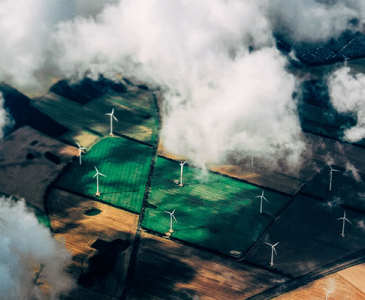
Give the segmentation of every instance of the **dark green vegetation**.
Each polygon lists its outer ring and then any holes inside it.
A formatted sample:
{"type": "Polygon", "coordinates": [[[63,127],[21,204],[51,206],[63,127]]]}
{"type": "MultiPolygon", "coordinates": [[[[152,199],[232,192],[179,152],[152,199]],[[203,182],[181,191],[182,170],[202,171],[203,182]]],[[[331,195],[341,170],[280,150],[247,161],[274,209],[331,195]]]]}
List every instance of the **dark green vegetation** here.
{"type": "Polygon", "coordinates": [[[183,188],[177,185],[173,179],[180,179],[180,163],[159,157],[158,157],[151,188],[151,193],[143,224],[144,228],[163,234],[169,230],[170,222],[170,216],[165,211],[172,211],[176,209],[175,215],[178,222],[173,222],[174,233],[172,237],[200,246],[218,251],[229,255],[238,256],[247,251],[255,242],[289,201],[290,197],[273,192],[265,191],[265,196],[271,203],[263,202],[263,214],[259,215],[260,199],[255,197],[261,194],[261,189],[253,185],[209,172],[202,177],[200,170],[184,165],[183,188]]]}
{"type": "Polygon", "coordinates": [[[82,164],[80,167],[78,159],[71,165],[69,170],[64,174],[60,178],[55,184],[59,187],[97,199],[110,204],[135,212],[140,212],[151,161],[153,149],[145,145],[125,139],[116,137],[109,137],[101,140],[96,144],[92,148],[87,154],[82,156],[82,164]],[[92,178],[96,172],[94,166],[98,168],[99,172],[108,177],[99,176],[99,189],[101,193],[100,197],[95,197],[96,189],[96,178],[92,178]]]}
{"type": "Polygon", "coordinates": [[[38,222],[48,228],[51,228],[51,225],[49,217],[47,214],[38,208],[33,206],[28,203],[27,204],[28,208],[34,212],[38,220],[38,222]]]}
{"type": "Polygon", "coordinates": [[[102,77],[97,81],[87,78],[85,78],[81,81],[77,83],[71,83],[66,80],[61,80],[51,87],[50,91],[56,94],[66,98],[82,105],[87,103],[95,98],[99,97],[110,89],[110,90],[118,92],[126,92],[127,88],[121,83],[116,83],[107,80],[102,77]]]}
{"type": "Polygon", "coordinates": [[[347,223],[345,229],[345,237],[341,237],[342,224],[342,220],[336,220],[344,215],[344,209],[339,205],[334,205],[333,203],[321,201],[301,194],[293,200],[293,201],[276,222],[272,225],[267,233],[257,244],[247,256],[245,259],[257,265],[268,267],[270,262],[271,248],[263,242],[274,244],[279,242],[276,248],[277,254],[274,258],[274,264],[273,268],[289,276],[298,277],[322,267],[326,267],[359,251],[365,248],[363,244],[365,233],[364,229],[359,225],[363,224],[363,214],[351,210],[347,210],[347,217],[353,224],[347,223]]]}
{"type": "Polygon", "coordinates": [[[110,126],[109,117],[104,113],[110,113],[114,107],[115,111],[114,115],[119,120],[113,122],[113,132],[117,135],[126,135],[134,139],[153,145],[157,145],[157,133],[159,128],[156,97],[153,91],[148,90],[146,87],[142,88],[133,85],[123,84],[117,84],[103,81],[93,82],[85,80],[80,83],[72,86],[66,82],[61,81],[50,89],[59,94],[49,93],[43,97],[32,100],[32,105],[41,111],[50,116],[57,122],[70,129],[70,132],[60,137],[61,140],[71,144],[76,140],[82,145],[87,146],[91,144],[102,136],[108,135],[110,131],[110,126]],[[87,86],[93,86],[90,91],[87,86]],[[73,91],[77,91],[75,95],[73,91]],[[65,96],[61,97],[58,94],[65,96]]]}
{"type": "Polygon", "coordinates": [[[69,130],[66,127],[56,122],[49,116],[38,109],[34,107],[30,104],[30,99],[26,96],[7,84],[0,82],[0,92],[2,93],[4,100],[4,106],[9,112],[11,116],[15,123],[12,129],[15,130],[22,126],[27,125],[43,133],[55,138],[65,133],[69,130]]]}

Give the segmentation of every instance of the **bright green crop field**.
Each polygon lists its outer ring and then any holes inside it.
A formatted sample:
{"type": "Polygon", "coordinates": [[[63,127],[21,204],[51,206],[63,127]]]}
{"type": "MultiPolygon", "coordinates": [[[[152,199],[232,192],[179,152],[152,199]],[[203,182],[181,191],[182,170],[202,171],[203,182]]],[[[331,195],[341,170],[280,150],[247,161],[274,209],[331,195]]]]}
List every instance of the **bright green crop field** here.
{"type": "Polygon", "coordinates": [[[183,176],[184,187],[179,186],[173,181],[180,178],[180,163],[163,158],[158,156],[152,182],[150,198],[145,213],[145,217],[142,224],[144,228],[163,234],[169,231],[170,223],[170,215],[164,211],[174,211],[177,222],[173,222],[173,237],[202,247],[212,249],[228,255],[239,256],[244,253],[253,245],[291,198],[271,191],[265,191],[265,196],[270,203],[264,201],[263,208],[264,213],[259,215],[260,199],[255,197],[261,194],[261,188],[227,177],[212,173],[207,174],[202,178],[199,170],[185,165],[183,176]]]}
{"type": "Polygon", "coordinates": [[[122,138],[116,137],[108,137],[101,140],[93,146],[87,154],[82,156],[82,165],[79,165],[78,158],[60,178],[57,182],[56,185],[67,190],[88,196],[92,196],[96,199],[133,212],[140,212],[150,166],[153,152],[153,148],[149,147],[145,145],[122,138]],[[108,177],[99,176],[99,190],[102,194],[98,197],[95,196],[96,190],[96,182],[94,165],[100,172],[108,177]]]}

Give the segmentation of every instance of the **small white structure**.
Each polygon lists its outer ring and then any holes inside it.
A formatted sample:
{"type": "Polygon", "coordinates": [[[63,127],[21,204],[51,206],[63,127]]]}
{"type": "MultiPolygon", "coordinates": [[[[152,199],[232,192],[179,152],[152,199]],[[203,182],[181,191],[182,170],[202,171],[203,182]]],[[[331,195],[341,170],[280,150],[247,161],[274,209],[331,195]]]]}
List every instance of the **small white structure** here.
{"type": "Polygon", "coordinates": [[[111,113],[107,113],[104,115],[109,115],[110,117],[110,135],[113,135],[113,119],[118,122],[118,120],[114,115],[114,108],[113,108],[111,113]]]}
{"type": "Polygon", "coordinates": [[[87,149],[81,146],[76,142],[75,142],[79,149],[79,162],[80,166],[82,164],[82,160],[81,155],[82,157],[82,152],[86,152],[85,151],[83,151],[87,149]]]}
{"type": "Polygon", "coordinates": [[[96,176],[97,180],[97,190],[95,195],[98,196],[100,196],[99,187],[99,175],[104,177],[108,177],[107,176],[99,172],[97,168],[96,167],[95,165],[94,167],[96,171],[96,174],[92,177],[95,178],[96,176]]]}
{"type": "Polygon", "coordinates": [[[264,190],[262,190],[262,194],[260,196],[256,196],[256,198],[260,198],[260,214],[262,214],[262,208],[263,200],[264,200],[269,203],[269,202],[264,196],[264,190]]]}
{"type": "Polygon", "coordinates": [[[333,172],[339,172],[341,171],[332,168],[331,165],[328,164],[329,168],[330,166],[330,172],[329,174],[330,178],[329,187],[329,191],[331,191],[332,187],[332,182],[333,172]]]}
{"type": "Polygon", "coordinates": [[[183,162],[180,162],[181,170],[180,177],[180,181],[179,186],[181,186],[182,188],[183,184],[183,167],[184,165],[187,161],[183,162]]]}
{"type": "Polygon", "coordinates": [[[172,223],[173,225],[173,219],[174,219],[176,223],[177,221],[174,215],[175,211],[175,208],[172,212],[166,211],[164,211],[164,212],[169,214],[170,216],[170,228],[169,232],[171,233],[175,232],[173,230],[172,223]]]}
{"type": "Polygon", "coordinates": [[[346,217],[346,213],[344,210],[344,216],[340,218],[336,219],[339,220],[343,220],[342,229],[342,231],[341,236],[344,237],[345,237],[344,231],[345,229],[345,223],[346,221],[350,223],[351,224],[352,224],[346,217]]]}
{"type": "Polygon", "coordinates": [[[333,292],[331,291],[327,291],[324,287],[323,289],[325,290],[326,294],[326,300],[330,299],[329,298],[329,294],[333,292]]]}
{"type": "Polygon", "coordinates": [[[275,247],[280,243],[278,241],[277,243],[273,245],[269,243],[265,242],[265,244],[269,245],[271,248],[271,257],[270,266],[273,266],[274,264],[273,259],[274,251],[276,256],[277,254],[275,247]]]}

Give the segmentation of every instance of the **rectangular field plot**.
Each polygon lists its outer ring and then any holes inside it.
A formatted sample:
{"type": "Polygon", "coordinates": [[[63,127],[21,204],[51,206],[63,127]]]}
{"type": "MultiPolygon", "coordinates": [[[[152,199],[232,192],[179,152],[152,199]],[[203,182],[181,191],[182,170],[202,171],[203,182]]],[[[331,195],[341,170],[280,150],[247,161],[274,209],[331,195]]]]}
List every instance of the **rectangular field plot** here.
{"type": "Polygon", "coordinates": [[[109,134],[110,130],[110,118],[104,113],[109,113],[114,109],[114,114],[118,121],[113,123],[113,132],[118,135],[126,135],[140,141],[155,145],[157,141],[158,119],[154,96],[152,91],[138,90],[132,91],[129,90],[124,93],[106,92],[102,95],[84,105],[72,101],[55,94],[51,93],[32,101],[32,105],[48,115],[56,121],[70,129],[70,132],[65,134],[61,138],[71,143],[75,140],[82,142],[85,146],[88,139],[97,136],[104,136],[109,134]]]}
{"type": "Polygon", "coordinates": [[[266,267],[270,267],[271,247],[263,242],[267,242],[273,244],[280,242],[276,247],[277,255],[274,255],[274,263],[273,270],[277,270],[284,274],[295,277],[300,276],[335,262],[359,251],[365,248],[364,243],[365,231],[361,226],[363,223],[364,215],[350,210],[347,211],[347,217],[353,224],[347,223],[345,227],[345,237],[341,237],[342,227],[342,220],[336,220],[344,216],[344,209],[340,206],[330,206],[325,202],[303,195],[298,195],[293,201],[285,210],[280,217],[270,228],[267,233],[255,246],[245,258],[249,262],[266,267]]]}
{"type": "Polygon", "coordinates": [[[246,252],[262,234],[291,198],[274,192],[265,191],[265,196],[269,202],[263,202],[263,214],[259,214],[260,204],[260,199],[255,197],[261,195],[261,188],[227,177],[212,173],[208,173],[204,178],[199,179],[201,171],[185,165],[183,177],[184,186],[181,187],[173,181],[180,178],[180,163],[159,157],[158,157],[151,188],[151,193],[143,224],[144,228],[163,234],[170,229],[170,217],[165,211],[171,212],[175,209],[175,216],[178,222],[173,223],[173,237],[202,247],[212,249],[228,255],[239,256],[246,252]]]}
{"type": "Polygon", "coordinates": [[[153,148],[144,145],[139,143],[130,141],[126,139],[114,137],[109,137],[98,141],[86,155],[82,155],[82,165],[79,165],[79,160],[75,161],[65,173],[61,176],[56,185],[62,188],[87,196],[94,197],[98,200],[135,212],[140,212],[151,161],[153,148]],[[94,165],[100,172],[108,177],[99,176],[99,190],[101,194],[99,197],[95,197],[97,180],[93,177],[96,173],[94,165]]]}
{"type": "Polygon", "coordinates": [[[206,252],[143,232],[141,236],[141,245],[138,252],[138,263],[135,270],[135,278],[131,293],[127,298],[131,300],[174,299],[246,299],[276,285],[285,282],[287,278],[273,272],[259,268],[255,266],[206,252]]]}

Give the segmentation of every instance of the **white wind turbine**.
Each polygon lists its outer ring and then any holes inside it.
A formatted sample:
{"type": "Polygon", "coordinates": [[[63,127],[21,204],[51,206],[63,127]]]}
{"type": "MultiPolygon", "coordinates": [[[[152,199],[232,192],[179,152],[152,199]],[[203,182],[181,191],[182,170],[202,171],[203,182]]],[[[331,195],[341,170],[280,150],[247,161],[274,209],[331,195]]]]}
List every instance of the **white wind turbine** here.
{"type": "Polygon", "coordinates": [[[113,135],[113,119],[118,122],[118,120],[114,115],[114,108],[113,108],[111,113],[107,113],[104,115],[109,115],[110,117],[110,135],[113,135]]]}
{"type": "Polygon", "coordinates": [[[264,200],[269,203],[269,202],[264,196],[264,190],[262,190],[262,194],[260,196],[256,196],[256,198],[260,198],[260,214],[262,214],[262,208],[263,200],[264,200]]]}
{"type": "Polygon", "coordinates": [[[79,149],[79,162],[80,166],[82,164],[82,160],[81,155],[82,157],[82,152],[86,152],[83,150],[86,150],[86,148],[82,147],[76,142],[75,142],[79,149]]]}
{"type": "Polygon", "coordinates": [[[329,294],[333,292],[334,291],[327,291],[324,287],[323,289],[325,290],[326,294],[326,300],[328,300],[329,296],[329,294]]]}
{"type": "Polygon", "coordinates": [[[99,175],[104,177],[108,177],[107,176],[99,172],[97,168],[96,167],[95,165],[94,167],[96,171],[96,174],[92,177],[95,178],[96,176],[97,180],[97,190],[95,195],[98,196],[100,196],[99,187],[99,175]]]}
{"type": "Polygon", "coordinates": [[[180,177],[180,181],[179,186],[183,186],[183,167],[184,165],[187,161],[183,162],[180,162],[181,170],[180,177]]]}
{"type": "Polygon", "coordinates": [[[329,174],[330,178],[329,187],[329,191],[331,191],[332,187],[332,180],[333,172],[339,172],[341,171],[332,168],[331,165],[328,164],[328,165],[330,168],[330,172],[329,174]]]}
{"type": "Polygon", "coordinates": [[[336,219],[339,220],[343,220],[342,229],[342,231],[341,236],[344,237],[345,237],[344,231],[345,229],[345,225],[346,221],[350,223],[351,224],[352,224],[346,217],[346,213],[344,210],[344,216],[340,218],[336,219]]]}
{"type": "Polygon", "coordinates": [[[273,259],[274,251],[276,256],[277,254],[275,247],[280,243],[278,241],[277,243],[273,245],[269,243],[265,242],[265,244],[269,245],[271,248],[271,257],[270,266],[273,266],[274,264],[273,259]]]}
{"type": "Polygon", "coordinates": [[[174,215],[175,211],[175,208],[172,212],[166,211],[164,211],[164,212],[169,214],[170,216],[170,228],[169,232],[172,233],[175,231],[172,229],[173,219],[174,219],[176,223],[177,221],[174,215]]]}

